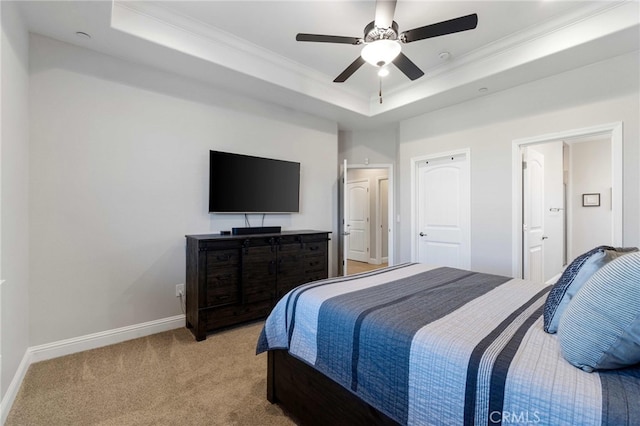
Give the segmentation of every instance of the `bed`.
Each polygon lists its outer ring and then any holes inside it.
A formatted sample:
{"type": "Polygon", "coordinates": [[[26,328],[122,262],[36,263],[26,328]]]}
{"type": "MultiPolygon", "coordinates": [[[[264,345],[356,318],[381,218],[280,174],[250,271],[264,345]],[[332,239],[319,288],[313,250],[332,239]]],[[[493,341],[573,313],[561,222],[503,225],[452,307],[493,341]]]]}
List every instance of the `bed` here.
{"type": "Polygon", "coordinates": [[[300,286],[281,299],[267,319],[257,346],[257,353],[268,351],[268,399],[279,404],[302,424],[368,424],[457,425],[488,424],[606,425],[640,424],[640,365],[619,369],[587,373],[570,364],[563,358],[557,337],[543,331],[543,309],[551,286],[524,280],[445,267],[432,267],[422,264],[408,263],[353,276],[329,279],[300,286]]]}

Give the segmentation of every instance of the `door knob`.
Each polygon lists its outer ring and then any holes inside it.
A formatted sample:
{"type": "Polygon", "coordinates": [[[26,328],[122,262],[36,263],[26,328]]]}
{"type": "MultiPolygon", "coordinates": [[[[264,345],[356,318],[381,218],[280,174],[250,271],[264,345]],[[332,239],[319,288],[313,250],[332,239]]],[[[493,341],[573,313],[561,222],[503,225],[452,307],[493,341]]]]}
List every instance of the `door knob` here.
{"type": "Polygon", "coordinates": [[[418,234],[422,237],[426,236],[428,235],[422,232],[421,232],[418,234]]]}
{"type": "Polygon", "coordinates": [[[543,235],[541,238],[543,240],[548,239],[548,236],[543,235]]]}

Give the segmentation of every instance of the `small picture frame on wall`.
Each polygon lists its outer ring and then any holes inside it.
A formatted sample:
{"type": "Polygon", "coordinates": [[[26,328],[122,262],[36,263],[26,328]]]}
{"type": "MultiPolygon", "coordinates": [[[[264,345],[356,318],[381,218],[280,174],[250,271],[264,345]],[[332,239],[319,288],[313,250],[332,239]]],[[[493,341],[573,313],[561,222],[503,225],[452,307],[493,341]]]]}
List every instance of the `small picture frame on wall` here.
{"type": "Polygon", "coordinates": [[[582,194],[582,206],[585,207],[599,207],[600,205],[600,193],[584,193],[586,194],[582,194]]]}

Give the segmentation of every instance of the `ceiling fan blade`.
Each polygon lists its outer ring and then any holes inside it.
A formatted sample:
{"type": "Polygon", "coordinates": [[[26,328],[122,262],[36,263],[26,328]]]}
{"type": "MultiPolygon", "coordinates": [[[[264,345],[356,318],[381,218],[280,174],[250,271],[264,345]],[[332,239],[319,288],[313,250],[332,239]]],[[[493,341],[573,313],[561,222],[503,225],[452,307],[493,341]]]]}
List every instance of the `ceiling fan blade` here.
{"type": "Polygon", "coordinates": [[[405,43],[426,39],[468,30],[476,28],[478,21],[477,14],[471,14],[465,16],[421,27],[406,31],[400,34],[400,39],[405,43]]]}
{"type": "Polygon", "coordinates": [[[396,4],[396,0],[376,0],[375,18],[374,22],[376,27],[381,28],[391,28],[393,20],[396,4]]]}
{"type": "Polygon", "coordinates": [[[400,69],[407,77],[413,81],[423,76],[424,72],[419,68],[405,55],[401,52],[393,61],[394,65],[400,69]]]}
{"type": "Polygon", "coordinates": [[[341,83],[345,81],[356,71],[366,62],[361,56],[357,56],[359,57],[345,69],[339,76],[334,79],[334,82],[341,83]]]}
{"type": "Polygon", "coordinates": [[[296,41],[315,42],[336,43],[357,45],[362,43],[364,41],[360,38],[328,35],[308,34],[300,33],[296,35],[296,41]]]}

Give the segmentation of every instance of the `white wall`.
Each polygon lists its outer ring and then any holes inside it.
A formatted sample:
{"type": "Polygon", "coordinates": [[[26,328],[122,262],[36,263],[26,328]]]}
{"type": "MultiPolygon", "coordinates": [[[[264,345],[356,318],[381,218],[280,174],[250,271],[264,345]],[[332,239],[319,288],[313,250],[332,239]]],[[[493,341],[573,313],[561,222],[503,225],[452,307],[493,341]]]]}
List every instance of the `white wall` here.
{"type": "MultiPolygon", "coordinates": [[[[32,36],[30,53],[31,67],[30,100],[31,104],[30,227],[31,242],[30,345],[36,345],[181,314],[174,287],[185,280],[184,234],[208,233],[245,225],[242,215],[208,215],[208,150],[215,149],[301,162],[301,214],[268,216],[264,225],[280,225],[285,229],[313,229],[337,231],[337,124],[272,105],[252,101],[166,73],[39,36],[32,36]]],[[[252,226],[258,226],[261,216],[251,216],[252,226]]],[[[336,251],[332,240],[331,259],[336,251]]]]}
{"type": "Polygon", "coordinates": [[[8,388],[28,347],[29,315],[28,295],[29,275],[28,266],[29,252],[28,205],[29,154],[28,135],[28,47],[29,35],[16,6],[13,2],[1,2],[2,25],[1,56],[1,130],[0,149],[1,189],[0,228],[1,240],[0,279],[5,280],[0,286],[2,304],[0,321],[1,349],[1,388],[0,396],[4,399],[8,388]]]}
{"type": "Polygon", "coordinates": [[[637,189],[640,184],[638,165],[640,146],[639,128],[640,100],[638,91],[639,55],[635,52],[477,99],[401,122],[399,139],[400,203],[398,209],[401,215],[400,242],[400,261],[410,261],[410,161],[411,157],[471,147],[471,269],[507,275],[511,274],[512,256],[511,247],[512,181],[511,158],[512,140],[619,121],[623,121],[624,175],[624,245],[636,245],[640,243],[640,212],[637,189]]]}
{"type": "Polygon", "coordinates": [[[573,259],[583,253],[599,245],[612,245],[612,226],[611,195],[610,191],[612,182],[610,139],[580,142],[570,145],[570,190],[568,201],[571,205],[572,217],[572,227],[569,234],[571,237],[569,259],[573,259]],[[582,207],[582,195],[586,193],[600,193],[600,207],[582,207]]]}
{"type": "Polygon", "coordinates": [[[339,131],[338,139],[339,141],[339,159],[341,162],[346,158],[350,164],[365,164],[367,160],[373,164],[379,163],[394,164],[397,158],[398,138],[398,130],[396,126],[388,126],[383,128],[368,130],[346,131],[339,131]]]}

